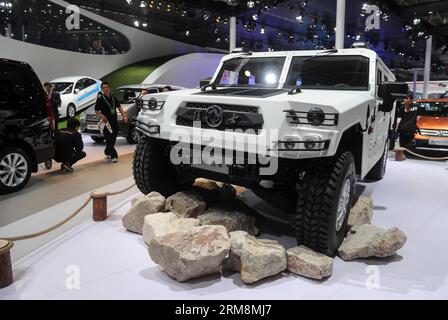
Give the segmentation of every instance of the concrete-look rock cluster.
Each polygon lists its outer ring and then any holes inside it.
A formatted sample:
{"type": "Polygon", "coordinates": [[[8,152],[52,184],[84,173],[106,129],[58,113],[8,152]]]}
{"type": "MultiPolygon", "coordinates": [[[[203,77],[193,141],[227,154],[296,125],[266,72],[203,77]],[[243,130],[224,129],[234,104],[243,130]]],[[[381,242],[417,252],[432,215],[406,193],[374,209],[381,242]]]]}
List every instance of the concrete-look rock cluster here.
{"type": "MultiPolygon", "coordinates": [[[[163,268],[167,274],[181,282],[212,274],[218,274],[223,271],[239,273],[243,284],[253,284],[270,277],[286,272],[312,279],[321,280],[330,277],[333,272],[333,258],[323,255],[303,246],[286,249],[278,241],[267,239],[256,238],[258,231],[254,214],[238,197],[235,189],[231,186],[204,179],[198,179],[191,190],[180,192],[166,199],[156,191],[133,201],[133,206],[123,218],[123,225],[130,231],[142,234],[152,260],[163,268]]],[[[392,256],[406,243],[406,236],[401,230],[394,228],[387,230],[370,225],[373,214],[373,200],[367,197],[360,197],[351,211],[349,218],[350,231],[339,249],[339,256],[346,261],[360,258],[392,256]]]]}

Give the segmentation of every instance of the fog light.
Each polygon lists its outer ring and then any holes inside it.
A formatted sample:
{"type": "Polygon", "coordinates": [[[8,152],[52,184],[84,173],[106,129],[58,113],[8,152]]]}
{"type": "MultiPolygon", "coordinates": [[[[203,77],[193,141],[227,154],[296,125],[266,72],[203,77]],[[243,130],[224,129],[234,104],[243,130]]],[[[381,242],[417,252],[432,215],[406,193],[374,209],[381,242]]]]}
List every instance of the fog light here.
{"type": "Polygon", "coordinates": [[[289,139],[285,142],[284,143],[286,149],[291,150],[295,148],[296,144],[292,139],[289,139]]]}
{"type": "Polygon", "coordinates": [[[307,142],[305,142],[305,148],[308,149],[314,149],[316,146],[316,142],[311,140],[307,140],[307,142]]]}
{"type": "Polygon", "coordinates": [[[151,98],[148,102],[148,107],[149,109],[154,111],[155,110],[158,108],[158,103],[156,99],[155,98],[151,98]]]}

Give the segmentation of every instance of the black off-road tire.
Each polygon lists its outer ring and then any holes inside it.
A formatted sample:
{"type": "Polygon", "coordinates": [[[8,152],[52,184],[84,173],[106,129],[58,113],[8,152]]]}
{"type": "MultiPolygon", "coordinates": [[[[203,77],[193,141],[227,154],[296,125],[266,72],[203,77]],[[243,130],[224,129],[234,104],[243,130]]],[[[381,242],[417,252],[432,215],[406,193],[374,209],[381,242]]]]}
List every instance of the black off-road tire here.
{"type": "Polygon", "coordinates": [[[353,155],[349,152],[345,152],[332,159],[324,159],[310,166],[306,171],[302,179],[298,184],[298,197],[296,211],[296,234],[298,245],[304,245],[316,251],[329,256],[335,256],[339,247],[346,236],[348,219],[349,213],[352,207],[355,182],[355,167],[353,155]],[[345,208],[346,212],[342,225],[337,230],[337,221],[339,204],[346,181],[350,188],[348,201],[345,208]]]}
{"type": "Polygon", "coordinates": [[[382,180],[386,172],[387,163],[389,147],[389,140],[386,141],[385,149],[382,156],[379,160],[367,175],[365,179],[365,180],[370,181],[377,181],[382,180]]]}
{"type": "Polygon", "coordinates": [[[182,182],[176,168],[171,164],[167,150],[167,144],[162,140],[154,139],[146,137],[142,137],[138,142],[134,156],[133,165],[133,172],[135,181],[140,191],[144,194],[148,194],[154,191],[158,192],[164,196],[168,197],[187,188],[192,186],[193,182],[189,183],[182,182]]]}

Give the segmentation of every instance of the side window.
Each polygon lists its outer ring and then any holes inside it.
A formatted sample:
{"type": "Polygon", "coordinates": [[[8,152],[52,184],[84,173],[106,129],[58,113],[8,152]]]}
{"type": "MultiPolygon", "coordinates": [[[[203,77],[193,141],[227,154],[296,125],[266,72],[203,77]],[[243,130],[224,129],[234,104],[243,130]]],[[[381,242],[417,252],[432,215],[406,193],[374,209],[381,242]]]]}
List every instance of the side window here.
{"type": "Polygon", "coordinates": [[[0,73],[0,109],[6,108],[10,108],[14,105],[19,105],[26,100],[26,92],[25,83],[19,71],[14,69],[10,67],[2,67],[3,70],[0,73]]]}
{"type": "Polygon", "coordinates": [[[86,78],[85,80],[84,78],[84,87],[87,88],[95,84],[97,82],[92,79],[90,79],[86,78]]]}
{"type": "Polygon", "coordinates": [[[75,90],[79,90],[80,91],[84,89],[83,80],[79,80],[76,84],[75,86],[75,90]]]}

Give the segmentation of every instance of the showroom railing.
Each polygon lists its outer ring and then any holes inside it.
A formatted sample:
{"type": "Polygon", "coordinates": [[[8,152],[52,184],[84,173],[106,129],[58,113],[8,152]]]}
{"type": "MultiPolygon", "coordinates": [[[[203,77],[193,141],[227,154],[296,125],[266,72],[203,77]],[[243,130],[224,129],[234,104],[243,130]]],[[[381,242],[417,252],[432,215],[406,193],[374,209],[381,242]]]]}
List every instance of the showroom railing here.
{"type": "Polygon", "coordinates": [[[0,238],[0,289],[8,286],[13,283],[13,278],[11,258],[10,251],[13,246],[14,242],[35,238],[49,233],[59,228],[74,218],[84,210],[92,200],[93,202],[93,221],[98,222],[103,221],[107,219],[107,198],[110,196],[114,196],[125,193],[135,187],[135,184],[134,184],[124,189],[116,192],[92,192],[82,205],[70,215],[58,223],[48,228],[38,232],[12,237],[4,237],[0,238]]]}

